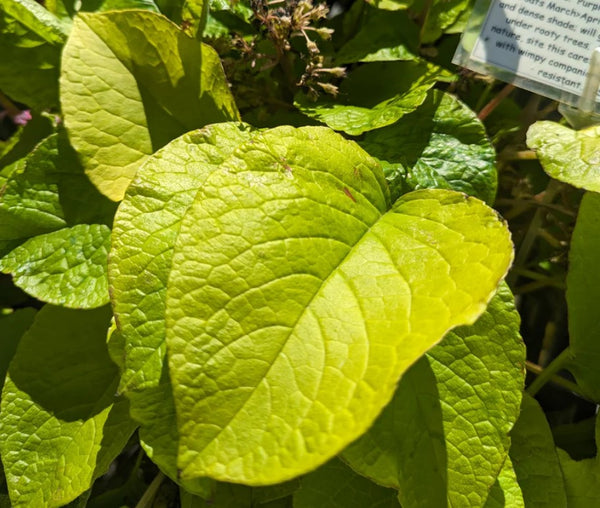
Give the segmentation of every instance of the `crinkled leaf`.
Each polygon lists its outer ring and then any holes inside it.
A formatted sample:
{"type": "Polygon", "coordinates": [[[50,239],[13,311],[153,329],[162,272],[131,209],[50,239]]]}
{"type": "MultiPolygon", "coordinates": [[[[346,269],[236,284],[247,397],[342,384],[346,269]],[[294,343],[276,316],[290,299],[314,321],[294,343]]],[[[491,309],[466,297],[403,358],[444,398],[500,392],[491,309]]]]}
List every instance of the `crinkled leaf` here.
{"type": "Polygon", "coordinates": [[[384,11],[372,8],[367,8],[364,20],[358,33],[340,49],[336,56],[336,61],[341,64],[360,62],[390,61],[401,60],[417,60],[418,27],[408,16],[405,11],[394,12],[384,11]]]}
{"type": "Polygon", "coordinates": [[[512,253],[506,228],[482,202],[451,191],[425,190],[405,195],[389,209],[387,190],[379,165],[355,144],[326,129],[317,127],[287,128],[268,130],[242,146],[205,180],[181,225],[168,280],[166,321],[169,360],[179,432],[179,466],[182,478],[206,477],[258,485],[281,482],[322,464],[363,433],[392,396],[399,376],[452,327],[475,321],[509,265],[512,253]]]}
{"type": "Polygon", "coordinates": [[[444,32],[446,28],[451,27],[465,11],[470,9],[471,0],[434,0],[430,3],[426,2],[427,10],[424,24],[421,30],[421,43],[432,43],[438,39],[444,32]]]}
{"type": "Polygon", "coordinates": [[[6,373],[10,362],[17,348],[20,338],[32,323],[37,310],[30,308],[26,308],[17,310],[10,314],[6,315],[0,315],[0,329],[2,329],[2,335],[0,338],[0,390],[3,386],[6,373]]]}
{"type": "Polygon", "coordinates": [[[434,90],[421,107],[390,126],[367,133],[360,143],[370,154],[381,160],[392,189],[446,188],[462,191],[492,204],[495,198],[497,183],[497,173],[495,165],[495,151],[487,136],[483,125],[469,108],[451,95],[434,90]]]}
{"type": "Polygon", "coordinates": [[[511,433],[512,444],[509,452],[517,478],[527,508],[567,508],[567,501],[563,479],[550,428],[543,412],[536,400],[525,393],[523,397],[520,416],[511,433]]]}
{"type": "Polygon", "coordinates": [[[347,465],[337,459],[333,459],[316,470],[301,479],[301,487],[294,495],[294,508],[400,508],[395,490],[379,486],[352,471],[347,465]]]}
{"type": "Polygon", "coordinates": [[[306,95],[297,94],[295,104],[302,113],[323,123],[336,130],[343,131],[351,135],[356,135],[394,123],[404,115],[416,109],[426,99],[428,90],[435,85],[436,81],[449,79],[450,74],[433,64],[418,61],[416,62],[379,62],[364,64],[349,75],[342,83],[338,100],[324,97],[313,103],[306,95]],[[372,76],[378,76],[375,81],[372,76]]]}
{"type": "Polygon", "coordinates": [[[107,353],[105,339],[111,313],[108,307],[88,311],[66,309],[46,305],[37,315],[33,324],[21,339],[16,353],[11,363],[2,395],[0,418],[0,450],[13,506],[57,507],[68,503],[89,488],[94,479],[104,473],[112,461],[125,445],[135,426],[129,418],[127,401],[114,395],[118,381],[118,372],[107,353]]]}
{"type": "Polygon", "coordinates": [[[0,73],[0,89],[14,100],[37,109],[58,108],[58,79],[61,53],[62,47],[66,39],[66,29],[58,19],[38,3],[33,0],[0,0],[0,73]]]}
{"type": "Polygon", "coordinates": [[[111,224],[115,208],[115,204],[99,193],[84,173],[76,154],[70,146],[65,135],[62,131],[43,140],[30,155],[10,173],[4,188],[0,193],[0,239],[22,241],[29,237],[54,231],[63,227],[84,222],[99,222],[111,224]]]}
{"type": "Polygon", "coordinates": [[[175,25],[158,14],[141,11],[116,11],[98,14],[81,14],[74,20],[72,32],[65,47],[61,77],[61,104],[72,144],[81,156],[90,178],[103,194],[114,200],[120,200],[139,166],[152,153],[183,133],[203,125],[238,118],[238,113],[225,79],[218,55],[212,48],[190,38],[175,25]]]}
{"type": "Polygon", "coordinates": [[[551,121],[539,121],[530,127],[527,134],[527,143],[529,147],[536,150],[540,161],[545,171],[553,178],[587,190],[600,192],[600,125],[576,131],[567,127],[551,121]]]}
{"type": "Polygon", "coordinates": [[[13,250],[0,260],[0,270],[13,275],[14,284],[41,301],[72,308],[95,308],[108,303],[107,256],[110,245],[110,229],[104,225],[90,225],[82,224],[32,238],[13,250]]]}
{"type": "Polygon", "coordinates": [[[596,401],[600,401],[600,372],[598,368],[600,361],[600,323],[597,317],[598,302],[600,298],[600,273],[598,269],[600,261],[600,194],[589,192],[584,195],[579,209],[577,221],[572,237],[569,255],[569,270],[567,276],[567,299],[569,322],[570,349],[573,355],[573,359],[568,366],[575,376],[579,385],[596,401]]]}
{"type": "Polygon", "coordinates": [[[448,334],[402,377],[394,397],[368,432],[343,452],[343,457],[357,471],[383,485],[399,489],[402,507],[482,506],[506,458],[510,442],[508,434],[518,416],[524,379],[525,349],[519,334],[520,321],[509,288],[503,284],[498,293],[475,324],[457,329],[448,334]]]}
{"type": "Polygon", "coordinates": [[[522,492],[517,480],[516,474],[509,456],[507,456],[504,464],[496,481],[492,487],[486,502],[483,508],[525,508],[525,506],[522,492]]]}
{"type": "Polygon", "coordinates": [[[157,385],[160,379],[166,352],[164,315],[166,287],[172,261],[173,248],[183,216],[192,203],[198,189],[211,172],[227,159],[238,145],[250,138],[250,133],[245,127],[229,123],[214,125],[182,136],[154,155],[141,167],[128,190],[115,218],[113,229],[114,233],[109,269],[114,310],[125,341],[125,367],[120,386],[121,390],[140,389],[157,385]],[[140,277],[140,267],[144,267],[145,277],[140,277]]]}

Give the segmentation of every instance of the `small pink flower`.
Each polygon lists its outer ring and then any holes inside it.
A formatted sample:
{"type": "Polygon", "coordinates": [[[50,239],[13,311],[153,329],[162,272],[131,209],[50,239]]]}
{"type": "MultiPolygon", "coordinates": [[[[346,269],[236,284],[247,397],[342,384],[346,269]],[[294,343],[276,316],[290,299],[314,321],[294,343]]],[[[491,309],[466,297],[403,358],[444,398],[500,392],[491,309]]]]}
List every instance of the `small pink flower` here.
{"type": "Polygon", "coordinates": [[[32,116],[30,110],[23,110],[16,115],[12,117],[13,122],[17,125],[25,126],[32,118],[32,116]]]}

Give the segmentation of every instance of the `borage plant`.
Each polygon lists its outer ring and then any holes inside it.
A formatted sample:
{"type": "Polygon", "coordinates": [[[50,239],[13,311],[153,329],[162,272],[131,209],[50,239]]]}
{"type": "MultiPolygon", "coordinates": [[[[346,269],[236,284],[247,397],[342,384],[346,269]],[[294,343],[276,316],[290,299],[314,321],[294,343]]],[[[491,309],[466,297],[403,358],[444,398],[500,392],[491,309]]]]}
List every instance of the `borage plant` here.
{"type": "MultiPolygon", "coordinates": [[[[7,130],[0,148],[0,268],[2,272],[0,452],[5,480],[0,489],[0,506],[354,507],[567,506],[597,471],[594,459],[577,463],[555,447],[543,413],[532,397],[523,397],[525,357],[513,295],[503,280],[514,256],[507,225],[492,208],[497,190],[496,154],[480,119],[448,90],[461,91],[444,55],[467,19],[469,2],[353,2],[332,18],[325,5],[310,2],[130,0],[95,2],[0,0],[0,101],[7,130]]],[[[593,354],[598,349],[584,331],[594,313],[577,289],[568,294],[574,333],[568,351],[536,381],[538,388],[563,366],[571,367],[579,384],[563,380],[583,397],[597,400],[599,389],[593,354]]],[[[582,244],[596,225],[597,199],[589,195],[577,225],[570,280],[583,289],[590,261],[582,244]]],[[[529,137],[549,172],[579,178],[547,139],[558,124],[536,124],[529,137]]],[[[573,146],[599,142],[596,130],[572,134],[573,146]]],[[[595,184],[594,161],[580,171],[595,184]]],[[[501,145],[510,131],[495,132],[501,145]]]]}

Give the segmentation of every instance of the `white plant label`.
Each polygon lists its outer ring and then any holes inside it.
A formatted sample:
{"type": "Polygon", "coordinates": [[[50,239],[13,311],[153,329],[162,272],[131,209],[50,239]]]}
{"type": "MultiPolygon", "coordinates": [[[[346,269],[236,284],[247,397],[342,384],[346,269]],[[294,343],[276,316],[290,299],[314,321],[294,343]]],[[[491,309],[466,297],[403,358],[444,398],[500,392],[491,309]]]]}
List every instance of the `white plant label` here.
{"type": "Polygon", "coordinates": [[[491,65],[555,90],[575,95],[581,95],[590,64],[591,55],[595,48],[600,47],[600,0],[492,0],[486,19],[470,54],[470,60],[491,65]]]}

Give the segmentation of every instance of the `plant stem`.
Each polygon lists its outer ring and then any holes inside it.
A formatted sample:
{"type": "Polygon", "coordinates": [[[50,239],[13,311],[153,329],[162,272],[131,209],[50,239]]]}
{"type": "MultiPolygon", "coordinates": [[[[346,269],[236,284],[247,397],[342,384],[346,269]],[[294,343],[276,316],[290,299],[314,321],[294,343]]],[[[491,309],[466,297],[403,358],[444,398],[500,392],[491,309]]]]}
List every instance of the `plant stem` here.
{"type": "Polygon", "coordinates": [[[478,115],[479,120],[483,120],[489,116],[492,112],[501,102],[505,98],[514,90],[515,86],[511,84],[507,84],[495,97],[482,108],[478,115]]]}
{"type": "Polygon", "coordinates": [[[142,497],[137,504],[135,508],[147,508],[151,506],[151,504],[155,497],[161,484],[165,478],[165,475],[160,471],[155,477],[144,493],[142,497]]]}
{"type": "Polygon", "coordinates": [[[560,371],[573,359],[573,354],[570,348],[568,347],[560,353],[546,368],[542,369],[538,376],[526,390],[533,397],[547,382],[552,381],[564,387],[568,387],[569,390],[581,395],[579,388],[577,385],[567,380],[555,375],[560,371]]]}
{"type": "MultiPolygon", "coordinates": [[[[543,214],[547,212],[544,206],[540,206],[536,211],[532,220],[529,225],[527,232],[515,257],[514,264],[515,267],[524,267],[527,259],[543,222],[543,214]]],[[[545,205],[550,204],[562,186],[557,180],[551,180],[547,187],[542,199],[541,204],[545,205]]],[[[507,276],[507,283],[512,287],[516,281],[518,274],[514,269],[507,276]]]]}
{"type": "Polygon", "coordinates": [[[538,158],[536,153],[532,150],[522,150],[520,151],[506,150],[499,154],[498,159],[501,161],[507,161],[530,160],[535,160],[538,158]]]}

